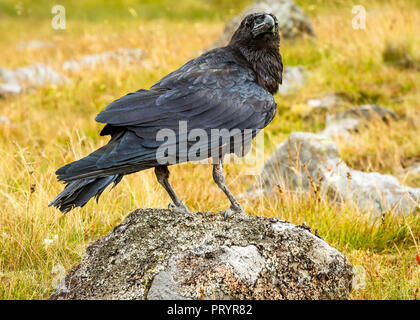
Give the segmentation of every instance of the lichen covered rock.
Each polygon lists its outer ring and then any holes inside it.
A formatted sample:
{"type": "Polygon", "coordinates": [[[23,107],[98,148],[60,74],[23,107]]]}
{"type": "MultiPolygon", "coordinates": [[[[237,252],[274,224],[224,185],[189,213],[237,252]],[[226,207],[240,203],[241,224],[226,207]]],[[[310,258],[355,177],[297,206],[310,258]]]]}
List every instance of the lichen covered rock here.
{"type": "Polygon", "coordinates": [[[345,299],[351,291],[353,268],[345,256],[330,246],[325,241],[311,233],[309,228],[296,226],[276,218],[257,217],[238,214],[225,221],[221,214],[205,213],[187,213],[156,209],[146,209],[132,212],[124,222],[107,235],[101,238],[88,247],[81,264],[71,269],[55,292],[51,295],[50,299],[345,299]]]}

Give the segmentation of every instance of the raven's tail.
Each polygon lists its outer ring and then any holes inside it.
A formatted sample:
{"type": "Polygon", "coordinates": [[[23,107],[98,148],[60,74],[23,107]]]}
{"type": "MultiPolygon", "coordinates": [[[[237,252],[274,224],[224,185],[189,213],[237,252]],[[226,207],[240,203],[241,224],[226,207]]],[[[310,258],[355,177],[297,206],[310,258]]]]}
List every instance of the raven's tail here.
{"type": "Polygon", "coordinates": [[[93,197],[95,197],[97,201],[104,190],[113,182],[115,187],[121,180],[123,176],[122,174],[117,174],[109,176],[96,178],[74,180],[68,183],[65,188],[49,205],[57,208],[64,213],[66,213],[76,207],[82,207],[93,197]]]}
{"type": "Polygon", "coordinates": [[[56,171],[58,180],[66,183],[65,189],[53,200],[49,206],[54,206],[63,212],[67,212],[71,210],[75,207],[83,207],[93,196],[98,200],[103,191],[111,184],[117,185],[125,175],[157,166],[155,149],[143,147],[141,144],[142,140],[133,133],[128,131],[121,131],[113,134],[111,140],[104,146],[96,150],[87,156],[81,159],[68,164],[62,167],[56,171]]]}

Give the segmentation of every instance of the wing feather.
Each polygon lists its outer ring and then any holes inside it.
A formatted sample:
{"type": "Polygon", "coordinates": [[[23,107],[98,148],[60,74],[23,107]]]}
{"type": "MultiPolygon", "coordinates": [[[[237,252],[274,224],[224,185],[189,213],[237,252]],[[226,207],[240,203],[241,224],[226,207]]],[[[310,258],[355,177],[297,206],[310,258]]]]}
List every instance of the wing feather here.
{"type": "MultiPolygon", "coordinates": [[[[153,155],[162,142],[156,141],[156,136],[160,129],[170,129],[179,135],[179,121],[187,121],[188,130],[200,128],[209,131],[213,129],[238,129],[243,130],[252,129],[257,132],[265,127],[274,117],[276,106],[273,96],[263,88],[257,84],[254,72],[250,68],[235,63],[234,58],[229,56],[223,58],[209,54],[191,61],[176,71],[163,78],[148,90],[141,90],[127,95],[113,102],[96,117],[97,121],[109,125],[102,132],[113,132],[111,128],[120,127],[128,131],[117,145],[103,154],[96,163],[99,168],[108,168],[120,165],[153,161],[153,155]]],[[[186,138],[178,137],[177,143],[186,138]]]]}

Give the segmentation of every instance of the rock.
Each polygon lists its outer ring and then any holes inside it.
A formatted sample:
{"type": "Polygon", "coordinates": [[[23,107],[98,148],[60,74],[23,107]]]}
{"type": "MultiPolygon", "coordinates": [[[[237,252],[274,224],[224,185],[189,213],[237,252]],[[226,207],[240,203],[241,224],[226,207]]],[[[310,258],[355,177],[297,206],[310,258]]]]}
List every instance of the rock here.
{"type": "Polygon", "coordinates": [[[20,85],[16,83],[2,83],[4,84],[0,84],[0,97],[5,96],[12,95],[16,95],[20,93],[21,93],[22,89],[20,85]]]}
{"type": "Polygon", "coordinates": [[[15,77],[14,72],[5,68],[1,67],[0,68],[0,83],[16,83],[16,81],[15,77]]]}
{"type": "Polygon", "coordinates": [[[62,66],[64,70],[71,71],[76,71],[87,68],[92,69],[97,67],[105,63],[112,61],[116,63],[121,66],[128,65],[137,61],[143,57],[143,51],[140,49],[125,49],[121,48],[115,51],[104,52],[104,53],[88,55],[76,60],[65,61],[62,66]]]}
{"type": "Polygon", "coordinates": [[[238,28],[241,22],[246,15],[257,12],[265,12],[274,14],[278,18],[279,29],[282,38],[293,39],[305,34],[312,36],[316,36],[311,23],[306,15],[299,6],[297,6],[293,0],[265,0],[263,1],[257,1],[246,8],[237,16],[232,19],[227,23],[223,33],[219,39],[211,47],[213,48],[227,45],[236,29],[238,28]]]}
{"type": "Polygon", "coordinates": [[[0,68],[0,82],[2,82],[0,85],[0,92],[3,92],[11,94],[16,94],[27,88],[33,88],[45,86],[47,84],[60,84],[64,83],[68,81],[68,79],[62,76],[51,68],[43,64],[38,63],[24,67],[21,67],[14,70],[8,70],[4,68],[0,68]]]}
{"type": "Polygon", "coordinates": [[[195,213],[191,214],[160,209],[140,209],[130,214],[123,223],[88,247],[80,265],[73,267],[63,280],[56,291],[51,294],[50,299],[346,299],[351,291],[353,268],[345,256],[330,246],[323,240],[311,233],[309,228],[296,226],[276,218],[259,217],[237,214],[225,221],[220,213],[195,213]]]}
{"type": "Polygon", "coordinates": [[[22,88],[18,83],[13,72],[5,68],[1,67],[0,68],[0,97],[19,94],[22,90],[22,88]]]}
{"type": "Polygon", "coordinates": [[[18,83],[22,84],[26,84],[27,87],[39,87],[43,86],[47,84],[62,84],[68,80],[62,76],[50,67],[43,64],[38,63],[29,66],[18,68],[14,70],[14,75],[18,83]]]}
{"type": "Polygon", "coordinates": [[[420,175],[420,162],[419,162],[408,168],[407,168],[406,172],[409,174],[416,175],[420,175]]]}
{"type": "Polygon", "coordinates": [[[27,49],[32,50],[48,48],[52,48],[56,46],[55,45],[53,42],[47,41],[32,40],[30,41],[22,41],[18,43],[17,48],[19,50],[23,50],[27,49]]]}
{"type": "Polygon", "coordinates": [[[328,111],[336,107],[340,104],[340,99],[337,95],[333,94],[329,94],[318,98],[308,100],[307,103],[313,110],[317,110],[318,109],[328,111]]]}
{"type": "Polygon", "coordinates": [[[329,138],[338,137],[350,138],[350,131],[356,131],[360,128],[362,124],[365,124],[369,121],[376,119],[380,119],[387,123],[391,120],[396,120],[397,116],[395,112],[390,109],[381,107],[373,104],[369,104],[334,114],[327,115],[326,122],[326,128],[321,134],[329,138]]]}
{"type": "Polygon", "coordinates": [[[340,157],[338,148],[335,143],[324,136],[311,133],[297,132],[291,134],[287,140],[280,144],[276,150],[265,163],[256,185],[248,190],[248,195],[259,194],[272,194],[275,186],[279,185],[284,189],[289,189],[304,192],[314,189],[311,180],[319,190],[319,196],[328,197],[337,201],[344,201],[364,211],[379,214],[393,210],[393,212],[401,214],[414,212],[420,206],[420,188],[402,187],[395,177],[375,172],[369,173],[350,169],[340,157]]]}
{"type": "Polygon", "coordinates": [[[284,68],[283,75],[283,79],[282,83],[279,87],[278,93],[282,95],[286,95],[287,94],[292,93],[303,87],[305,80],[305,72],[303,67],[301,66],[287,66],[284,68]]]}

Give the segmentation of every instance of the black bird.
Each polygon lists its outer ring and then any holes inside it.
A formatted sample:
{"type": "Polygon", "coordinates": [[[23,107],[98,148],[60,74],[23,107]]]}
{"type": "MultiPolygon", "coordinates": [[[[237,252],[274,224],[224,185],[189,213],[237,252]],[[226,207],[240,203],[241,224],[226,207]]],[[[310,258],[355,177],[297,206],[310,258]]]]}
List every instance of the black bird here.
{"type": "MultiPolygon", "coordinates": [[[[210,134],[212,129],[226,129],[244,138],[245,130],[252,129],[251,139],[272,121],[276,112],[276,104],[273,96],[282,82],[283,63],[279,50],[280,39],[277,20],[274,15],[265,13],[254,13],[245,17],[227,46],[211,50],[188,62],[180,68],[164,77],[148,90],[143,89],[129,94],[111,103],[96,117],[96,121],[106,124],[99,135],[110,135],[111,139],[107,144],[84,158],[69,164],[57,170],[58,180],[66,182],[66,188],[50,203],[65,213],[76,207],[82,207],[93,197],[98,199],[107,186],[113,183],[118,184],[125,175],[151,168],[154,168],[158,182],[164,187],[172,200],[171,207],[188,211],[184,203],[179,199],[170,185],[168,165],[191,160],[189,154],[195,142],[194,155],[199,159],[212,157],[213,161],[213,177],[215,182],[231,201],[231,207],[227,211],[241,212],[242,208],[225,184],[222,168],[224,154],[235,152],[230,143],[235,134],[230,136],[228,145],[217,138],[215,144],[207,140],[190,141],[187,135],[198,129],[210,134]],[[175,139],[159,139],[159,133],[162,129],[166,132],[174,132],[175,139]],[[181,132],[181,124],[187,124],[187,132],[181,132]],[[220,151],[214,156],[214,150],[220,151]]],[[[243,147],[251,141],[242,140],[243,147]]]]}

